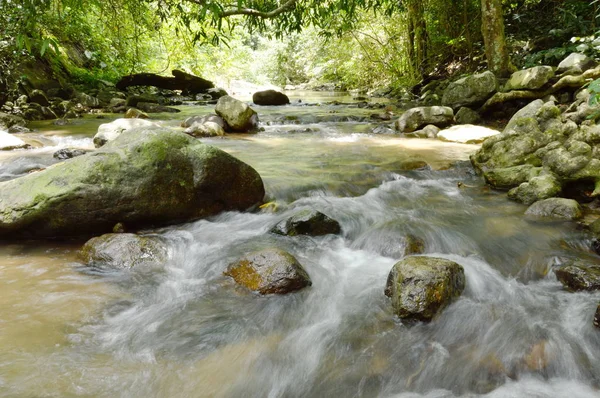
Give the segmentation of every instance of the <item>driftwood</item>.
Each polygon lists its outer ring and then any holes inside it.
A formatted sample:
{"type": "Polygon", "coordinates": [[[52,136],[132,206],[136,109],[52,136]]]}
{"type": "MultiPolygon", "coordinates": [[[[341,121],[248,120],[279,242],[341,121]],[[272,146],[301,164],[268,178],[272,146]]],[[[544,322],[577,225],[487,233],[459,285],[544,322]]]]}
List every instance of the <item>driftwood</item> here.
{"type": "Polygon", "coordinates": [[[174,90],[181,90],[184,95],[204,93],[209,89],[214,87],[213,83],[205,79],[177,70],[172,70],[173,77],[162,76],[151,73],[142,73],[125,76],[120,79],[116,86],[120,90],[124,90],[128,87],[133,86],[151,86],[163,89],[174,90]]]}

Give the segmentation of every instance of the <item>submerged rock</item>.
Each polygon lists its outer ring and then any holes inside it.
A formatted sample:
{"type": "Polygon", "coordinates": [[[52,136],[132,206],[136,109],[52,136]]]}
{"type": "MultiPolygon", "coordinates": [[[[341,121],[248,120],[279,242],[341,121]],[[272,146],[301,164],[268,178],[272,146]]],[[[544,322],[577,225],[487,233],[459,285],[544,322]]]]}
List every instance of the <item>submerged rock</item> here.
{"type": "Polygon", "coordinates": [[[529,216],[540,217],[545,217],[566,220],[576,220],[582,218],[582,211],[581,207],[577,201],[571,199],[559,198],[551,198],[539,201],[532,204],[527,210],[525,214],[529,216]]]}
{"type": "Polygon", "coordinates": [[[295,214],[291,217],[280,222],[271,229],[272,233],[289,236],[305,235],[318,236],[329,234],[337,234],[341,232],[341,226],[336,220],[332,219],[324,214],[315,210],[304,210],[295,214]]]}
{"type": "Polygon", "coordinates": [[[219,98],[215,110],[216,113],[223,118],[231,130],[241,132],[248,132],[255,131],[258,127],[258,117],[255,111],[246,104],[228,95],[219,98]]]}
{"type": "Polygon", "coordinates": [[[452,261],[444,259],[431,257],[408,257],[395,264],[388,277],[385,292],[386,296],[390,297],[395,314],[403,319],[421,321],[430,321],[456,298],[461,295],[465,287],[465,277],[463,267],[452,261]]]}
{"type": "Polygon", "coordinates": [[[98,128],[98,133],[93,137],[93,142],[96,148],[103,146],[108,142],[112,141],[119,137],[124,132],[139,128],[158,128],[159,125],[148,120],[142,119],[127,119],[121,118],[109,123],[101,124],[98,128]]]}
{"type": "Polygon", "coordinates": [[[87,265],[91,267],[104,268],[119,270],[124,269],[138,268],[142,267],[147,268],[156,267],[164,264],[168,258],[168,251],[165,245],[158,237],[144,236],[128,233],[110,233],[101,236],[93,238],[86,242],[78,254],[80,259],[87,265]]]}
{"type": "Polygon", "coordinates": [[[427,125],[434,125],[440,127],[445,127],[452,123],[454,117],[454,113],[452,109],[448,107],[434,106],[430,107],[419,107],[410,109],[402,114],[395,124],[396,130],[402,133],[409,133],[417,130],[427,125]]]}
{"type": "Polygon", "coordinates": [[[600,290],[600,265],[596,264],[591,264],[584,261],[574,261],[554,271],[557,277],[566,289],[573,291],[589,291],[600,290]]]}
{"type": "Polygon", "coordinates": [[[306,271],[293,255],[285,251],[273,248],[257,251],[246,255],[235,262],[229,265],[224,274],[233,278],[236,283],[261,294],[284,294],[299,290],[312,285],[311,279],[306,271]]]}
{"type": "Polygon", "coordinates": [[[456,109],[465,106],[477,106],[484,102],[496,92],[498,84],[495,75],[489,71],[465,77],[449,84],[445,90],[442,99],[442,104],[456,109]]]}
{"type": "Polygon", "coordinates": [[[257,105],[261,105],[268,106],[266,105],[278,106],[285,105],[290,103],[288,96],[278,91],[274,90],[267,90],[263,91],[260,91],[253,94],[253,102],[257,105]]]}
{"type": "Polygon", "coordinates": [[[182,133],[157,129],[149,130],[140,129],[126,132],[97,151],[49,167],[43,171],[0,183],[0,237],[18,238],[23,237],[82,236],[109,232],[116,223],[121,222],[134,229],[149,226],[172,224],[210,216],[226,210],[244,210],[261,202],[264,196],[264,188],[261,178],[253,168],[219,149],[206,145],[182,133]]]}

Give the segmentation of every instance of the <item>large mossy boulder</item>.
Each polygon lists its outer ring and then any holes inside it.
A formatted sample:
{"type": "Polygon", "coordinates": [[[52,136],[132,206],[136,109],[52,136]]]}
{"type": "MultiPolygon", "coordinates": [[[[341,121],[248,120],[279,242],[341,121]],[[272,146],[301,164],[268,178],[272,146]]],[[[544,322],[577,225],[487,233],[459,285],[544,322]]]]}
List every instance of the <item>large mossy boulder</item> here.
{"type": "Polygon", "coordinates": [[[554,77],[554,71],[552,67],[548,66],[537,66],[515,72],[514,72],[504,87],[505,91],[516,90],[534,90],[542,88],[545,85],[554,77]]]}
{"type": "Polygon", "coordinates": [[[450,107],[435,106],[429,107],[417,107],[408,110],[402,114],[395,124],[396,130],[402,133],[408,133],[413,132],[427,125],[433,125],[439,127],[444,127],[449,125],[453,122],[454,116],[454,112],[450,107]]]}
{"type": "Polygon", "coordinates": [[[0,184],[0,238],[86,236],[109,232],[115,224],[122,222],[132,229],[183,222],[213,215],[226,210],[244,210],[261,202],[264,195],[263,181],[254,169],[223,151],[204,144],[182,133],[157,129],[127,131],[97,151],[51,166],[44,170],[0,184]]]}
{"type": "Polygon", "coordinates": [[[168,260],[168,251],[166,246],[162,240],[155,236],[144,236],[128,233],[111,233],[95,237],[86,242],[78,254],[82,262],[88,266],[96,268],[116,270],[122,270],[134,268],[154,268],[162,265],[168,260]]]}
{"type": "Polygon", "coordinates": [[[123,132],[141,128],[147,129],[154,128],[159,128],[158,124],[142,118],[121,118],[113,121],[113,122],[101,124],[98,128],[98,132],[93,138],[93,143],[97,148],[102,146],[109,142],[114,140],[120,136],[123,132]]]}
{"type": "Polygon", "coordinates": [[[271,248],[250,253],[244,256],[235,262],[229,265],[224,274],[233,278],[236,283],[261,294],[284,294],[299,290],[312,285],[311,279],[306,271],[293,255],[280,249],[271,248]]]}
{"type": "Polygon", "coordinates": [[[524,214],[528,216],[538,218],[550,218],[564,220],[576,220],[581,218],[583,213],[581,207],[578,202],[572,199],[560,198],[550,198],[544,200],[538,201],[532,204],[524,214]]]}
{"type": "Polygon", "coordinates": [[[267,90],[263,91],[260,91],[253,94],[253,101],[256,105],[269,106],[278,106],[285,105],[290,103],[289,97],[283,93],[275,90],[267,90]]]}
{"type": "Polygon", "coordinates": [[[463,267],[452,261],[440,258],[415,256],[406,258],[395,264],[388,277],[385,292],[386,296],[390,297],[395,314],[404,319],[416,321],[430,321],[456,298],[461,295],[465,287],[465,277],[463,267]]]}
{"type": "Polygon", "coordinates": [[[591,291],[600,290],[600,265],[596,264],[591,264],[584,261],[576,260],[569,263],[555,271],[557,278],[563,285],[566,289],[573,291],[591,291]]]}
{"type": "Polygon", "coordinates": [[[442,105],[457,109],[463,106],[477,106],[482,104],[497,91],[498,83],[494,74],[487,70],[486,72],[465,77],[449,84],[445,90],[442,99],[442,105]]]}
{"type": "Polygon", "coordinates": [[[215,108],[215,112],[224,119],[230,130],[238,132],[250,132],[255,131],[258,127],[258,117],[255,111],[245,103],[234,98],[228,95],[220,97],[215,108]]]}
{"type": "Polygon", "coordinates": [[[306,235],[313,236],[318,236],[330,234],[337,234],[341,232],[341,226],[337,221],[318,211],[314,210],[303,210],[299,212],[275,225],[271,230],[272,233],[288,236],[306,235]]]}

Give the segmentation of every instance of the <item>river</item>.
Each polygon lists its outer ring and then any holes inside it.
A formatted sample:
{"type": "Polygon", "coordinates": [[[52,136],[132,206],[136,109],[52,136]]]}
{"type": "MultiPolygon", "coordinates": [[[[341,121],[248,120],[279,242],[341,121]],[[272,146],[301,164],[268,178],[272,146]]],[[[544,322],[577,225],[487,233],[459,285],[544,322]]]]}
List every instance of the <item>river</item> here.
{"type": "MultiPolygon", "coordinates": [[[[159,269],[112,273],[89,270],[78,263],[76,252],[83,242],[19,242],[2,244],[0,254],[0,397],[490,397],[600,397],[600,332],[591,325],[600,293],[571,293],[564,291],[551,270],[569,258],[595,256],[587,250],[588,236],[574,224],[530,222],[523,218],[525,206],[507,200],[505,193],[488,190],[469,165],[468,157],[478,146],[372,134],[368,115],[377,111],[352,107],[298,103],[284,108],[257,107],[265,131],[255,135],[233,135],[223,139],[203,139],[252,165],[264,179],[268,200],[276,202],[277,212],[225,213],[209,219],[152,231],[169,242],[169,262],[159,269]],[[391,305],[383,292],[389,270],[403,255],[408,233],[425,240],[425,255],[448,258],[464,266],[467,286],[462,296],[431,323],[405,324],[393,316],[391,305]],[[313,286],[288,296],[258,296],[236,286],[222,273],[228,264],[245,253],[265,247],[278,247],[293,253],[311,275],[313,286]],[[341,222],[343,233],[339,236],[289,238],[270,234],[270,227],[302,208],[314,208],[341,222]]],[[[116,118],[97,119],[92,115],[61,128],[45,121],[33,125],[39,130],[27,137],[41,147],[0,154],[0,179],[5,180],[54,163],[52,152],[66,146],[90,147],[98,125],[116,118]]],[[[186,116],[208,113],[212,107],[183,106],[183,113],[158,115],[164,125],[177,126],[186,116]]]]}

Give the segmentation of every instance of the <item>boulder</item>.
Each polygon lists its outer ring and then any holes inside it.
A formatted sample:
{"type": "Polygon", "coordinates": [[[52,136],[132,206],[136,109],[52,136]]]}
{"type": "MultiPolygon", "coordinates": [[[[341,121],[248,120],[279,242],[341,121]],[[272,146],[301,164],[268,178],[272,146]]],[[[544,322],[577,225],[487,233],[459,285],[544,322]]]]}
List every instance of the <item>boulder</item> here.
{"type": "Polygon", "coordinates": [[[125,107],[127,102],[125,99],[116,97],[114,98],[112,98],[109,103],[109,106],[113,108],[121,107],[125,107]]]}
{"type": "Polygon", "coordinates": [[[561,192],[561,185],[557,179],[551,174],[544,174],[532,178],[527,182],[523,182],[517,187],[509,190],[508,195],[509,198],[527,205],[530,205],[536,202],[556,196],[561,192]]]}
{"type": "Polygon", "coordinates": [[[489,137],[499,134],[501,133],[496,130],[481,126],[477,126],[468,124],[463,125],[458,125],[442,130],[437,134],[437,138],[446,141],[464,143],[480,143],[489,137]]]}
{"type": "Polygon", "coordinates": [[[412,133],[405,134],[408,136],[410,135],[414,135],[420,138],[428,138],[433,139],[437,138],[438,134],[441,130],[440,128],[434,125],[428,125],[419,130],[415,131],[412,133]]]}
{"type": "Polygon", "coordinates": [[[527,69],[514,72],[504,87],[505,91],[516,90],[536,90],[541,88],[549,82],[554,76],[554,71],[552,67],[548,66],[537,66],[527,69]]]}
{"type": "Polygon", "coordinates": [[[202,124],[195,123],[190,126],[184,130],[184,133],[196,137],[213,137],[224,136],[225,132],[221,126],[217,123],[208,121],[202,124]]]}
{"type": "Polygon", "coordinates": [[[7,150],[20,149],[29,147],[29,145],[19,138],[12,135],[5,131],[0,130],[0,150],[6,151],[7,150]]]}
{"type": "Polygon", "coordinates": [[[142,236],[130,233],[110,233],[95,237],[86,242],[78,254],[81,261],[88,266],[96,268],[116,270],[124,270],[134,268],[154,268],[163,265],[168,259],[168,251],[166,246],[158,237],[152,236],[142,236]]]}
{"type": "Polygon", "coordinates": [[[531,102],[527,105],[516,112],[509,121],[505,127],[504,131],[508,131],[516,126],[517,121],[521,119],[528,118],[535,118],[535,117],[541,108],[544,104],[544,100],[538,99],[531,102]]]}
{"type": "Polygon", "coordinates": [[[439,258],[418,256],[405,258],[394,265],[388,277],[385,292],[386,296],[390,297],[395,314],[404,320],[430,321],[456,298],[461,295],[465,287],[465,277],[463,267],[452,261],[439,258]]]}
{"type": "Polygon", "coordinates": [[[560,73],[570,72],[573,73],[580,74],[594,67],[596,63],[593,59],[589,57],[584,54],[578,53],[572,53],[559,63],[556,73],[560,73]]]}
{"type": "Polygon", "coordinates": [[[149,94],[140,94],[138,95],[131,95],[127,97],[125,105],[129,107],[137,107],[140,102],[148,103],[152,103],[156,104],[160,103],[161,99],[163,99],[155,95],[149,94]]]}
{"type": "Polygon", "coordinates": [[[475,111],[467,107],[462,107],[455,113],[455,120],[457,124],[472,124],[476,125],[481,122],[481,118],[479,114],[475,111]]]}
{"type": "Polygon", "coordinates": [[[275,106],[285,105],[290,103],[288,96],[278,91],[274,90],[267,90],[263,91],[260,91],[253,94],[253,102],[257,105],[261,105],[266,106],[270,105],[275,106]]]}
{"type": "Polygon", "coordinates": [[[40,104],[38,105],[45,106],[45,107],[50,106],[50,103],[46,95],[43,91],[38,89],[34,89],[29,94],[29,98],[30,102],[40,104]]]}
{"type": "Polygon", "coordinates": [[[218,87],[213,87],[215,88],[211,88],[206,91],[207,94],[210,95],[213,100],[217,100],[222,97],[228,95],[227,91],[225,89],[218,87]]]}
{"type": "Polygon", "coordinates": [[[224,119],[228,126],[232,131],[243,132],[248,132],[256,130],[258,127],[258,117],[255,111],[245,103],[227,95],[220,98],[217,103],[215,110],[216,113],[224,119]]]}
{"type": "Polygon", "coordinates": [[[204,144],[182,133],[160,129],[137,129],[124,132],[99,150],[51,166],[42,171],[0,183],[0,238],[87,236],[110,232],[115,224],[121,222],[133,229],[171,224],[193,220],[232,210],[242,211],[260,203],[265,195],[261,178],[254,169],[223,151],[204,144]]]}
{"type": "Polygon", "coordinates": [[[582,209],[578,202],[572,199],[558,198],[551,198],[539,201],[532,204],[525,213],[527,216],[547,218],[545,217],[566,220],[576,220],[582,218],[582,209]]]}
{"type": "Polygon", "coordinates": [[[491,71],[486,72],[465,77],[449,84],[445,90],[442,99],[442,104],[456,109],[465,106],[477,106],[482,104],[496,92],[498,84],[496,77],[491,71]]]}
{"type": "Polygon", "coordinates": [[[224,274],[233,278],[236,283],[261,294],[284,294],[299,290],[312,285],[309,275],[295,257],[289,253],[278,249],[266,249],[247,254],[235,262],[229,265],[224,274]]]}
{"type": "Polygon", "coordinates": [[[177,113],[181,112],[179,109],[158,104],[154,103],[146,102],[138,102],[137,107],[140,111],[150,113],[177,113]]]}
{"type": "Polygon", "coordinates": [[[158,128],[159,125],[150,121],[142,119],[127,119],[121,118],[109,123],[102,124],[99,126],[97,134],[94,136],[93,141],[96,148],[100,147],[109,142],[115,139],[124,132],[127,131],[139,128],[143,128],[147,129],[152,128],[158,128]]]}
{"type": "Polygon", "coordinates": [[[101,106],[99,99],[95,97],[88,95],[88,94],[80,92],[76,94],[76,101],[82,105],[82,106],[90,108],[97,108],[101,106]]]}
{"type": "Polygon", "coordinates": [[[64,148],[54,152],[53,156],[55,159],[62,160],[70,159],[79,156],[81,156],[89,152],[88,150],[75,148],[64,148]]]}
{"type": "Polygon", "coordinates": [[[563,285],[567,289],[573,291],[591,291],[600,290],[600,265],[596,264],[591,264],[581,260],[577,260],[569,263],[555,271],[557,278],[563,285]]]}
{"type": "Polygon", "coordinates": [[[14,126],[25,126],[26,124],[26,120],[22,117],[2,112],[0,112],[0,129],[8,129],[14,126]]]}
{"type": "Polygon", "coordinates": [[[137,118],[140,119],[148,119],[149,117],[147,114],[136,108],[130,107],[126,112],[124,116],[124,118],[129,119],[133,119],[137,118]]]}
{"type": "Polygon", "coordinates": [[[322,213],[315,210],[309,210],[307,209],[299,212],[275,225],[271,230],[272,233],[288,236],[306,235],[313,236],[318,236],[330,234],[337,234],[341,232],[341,225],[335,220],[322,213]]]}
{"type": "Polygon", "coordinates": [[[410,109],[403,113],[396,122],[395,125],[396,130],[402,133],[408,133],[413,132],[427,125],[434,125],[438,127],[445,127],[452,123],[454,117],[454,113],[452,109],[448,107],[433,106],[431,107],[419,107],[410,109]]]}
{"type": "Polygon", "coordinates": [[[211,122],[220,125],[223,130],[227,130],[227,123],[223,119],[223,118],[217,115],[213,114],[201,116],[193,116],[186,119],[181,123],[181,127],[185,128],[190,127],[194,124],[203,124],[207,122],[211,122]]]}

